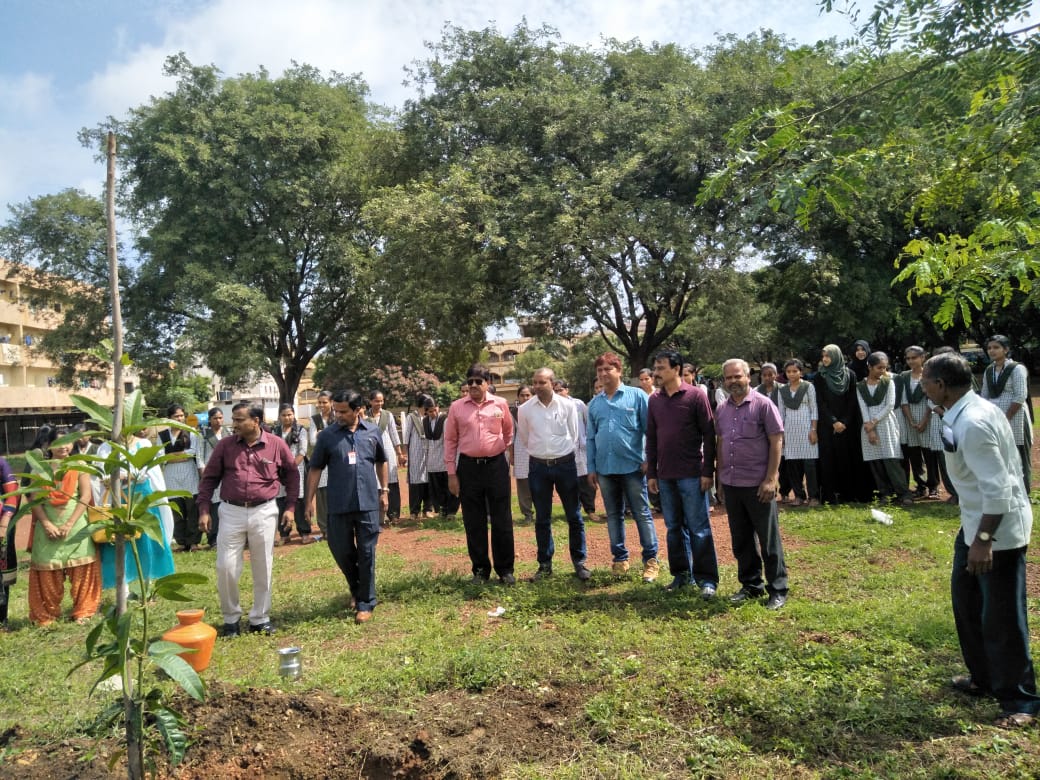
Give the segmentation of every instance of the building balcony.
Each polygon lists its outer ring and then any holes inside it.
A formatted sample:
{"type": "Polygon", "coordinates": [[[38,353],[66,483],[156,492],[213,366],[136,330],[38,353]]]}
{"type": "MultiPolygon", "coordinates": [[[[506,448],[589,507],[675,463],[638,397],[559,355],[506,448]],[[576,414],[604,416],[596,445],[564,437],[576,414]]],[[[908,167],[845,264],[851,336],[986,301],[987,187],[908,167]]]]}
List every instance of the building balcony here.
{"type": "Polygon", "coordinates": [[[89,398],[104,406],[111,406],[114,402],[114,391],[111,387],[70,389],[54,387],[14,386],[0,386],[0,414],[9,415],[41,411],[45,412],[56,411],[63,411],[73,408],[70,396],[74,394],[89,398]]]}

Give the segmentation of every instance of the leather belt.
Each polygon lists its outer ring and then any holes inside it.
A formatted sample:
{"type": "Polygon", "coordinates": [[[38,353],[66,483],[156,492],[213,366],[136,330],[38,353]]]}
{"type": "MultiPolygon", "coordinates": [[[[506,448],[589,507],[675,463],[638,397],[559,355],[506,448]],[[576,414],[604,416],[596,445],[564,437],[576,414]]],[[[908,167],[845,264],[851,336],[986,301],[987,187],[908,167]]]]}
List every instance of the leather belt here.
{"type": "Polygon", "coordinates": [[[529,454],[529,460],[544,466],[552,466],[569,463],[575,461],[575,453],[573,452],[566,455],[554,458],[539,458],[529,454]]]}
{"type": "Polygon", "coordinates": [[[222,502],[235,506],[245,508],[254,508],[271,502],[275,500],[274,498],[264,500],[250,501],[238,501],[222,498],[222,502]]]}
{"type": "Polygon", "coordinates": [[[464,454],[460,454],[460,459],[464,459],[479,465],[484,465],[495,461],[504,455],[501,453],[497,455],[486,457],[474,457],[464,454]]]}

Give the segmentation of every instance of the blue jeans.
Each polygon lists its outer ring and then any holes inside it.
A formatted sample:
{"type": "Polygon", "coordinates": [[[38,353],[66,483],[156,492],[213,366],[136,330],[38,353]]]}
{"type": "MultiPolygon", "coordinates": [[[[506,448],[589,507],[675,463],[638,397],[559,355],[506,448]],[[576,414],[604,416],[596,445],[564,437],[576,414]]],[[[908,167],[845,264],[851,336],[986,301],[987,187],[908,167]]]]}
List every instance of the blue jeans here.
{"type": "Polygon", "coordinates": [[[1003,713],[1024,712],[1035,714],[1040,713],[1040,697],[1037,692],[1034,669],[1030,651],[1030,635],[1027,622],[1026,569],[1026,547],[1009,550],[993,551],[993,569],[986,574],[973,575],[966,572],[968,549],[962,529],[956,536],[951,581],[952,603],[956,627],[963,658],[974,683],[999,701],[1003,713]]]}
{"type": "Polygon", "coordinates": [[[667,534],[668,561],[671,574],[675,577],[691,580],[702,586],[706,584],[717,586],[719,581],[718,565],[709,516],[709,495],[701,490],[699,477],[674,479],[659,479],[658,483],[667,534]]]}
{"type": "Polygon", "coordinates": [[[552,532],[552,500],[554,488],[560,497],[568,524],[570,557],[574,565],[583,564],[587,558],[584,521],[582,516],[575,459],[567,461],[549,466],[534,460],[530,461],[528,482],[535,511],[535,530],[537,545],[537,559],[540,567],[550,567],[555,550],[552,532]]]}
{"type": "Polygon", "coordinates": [[[641,470],[626,474],[607,474],[597,473],[598,482],[606,511],[612,558],[616,562],[629,560],[629,554],[626,546],[623,507],[623,500],[632,511],[636,523],[642,549],[642,558],[644,562],[658,555],[658,544],[653,519],[650,511],[645,477],[641,470]]]}
{"type": "Polygon", "coordinates": [[[375,555],[380,529],[380,510],[343,513],[328,513],[327,542],[334,559],[347,580],[351,595],[355,598],[357,610],[371,612],[377,604],[375,582],[375,555]]]}

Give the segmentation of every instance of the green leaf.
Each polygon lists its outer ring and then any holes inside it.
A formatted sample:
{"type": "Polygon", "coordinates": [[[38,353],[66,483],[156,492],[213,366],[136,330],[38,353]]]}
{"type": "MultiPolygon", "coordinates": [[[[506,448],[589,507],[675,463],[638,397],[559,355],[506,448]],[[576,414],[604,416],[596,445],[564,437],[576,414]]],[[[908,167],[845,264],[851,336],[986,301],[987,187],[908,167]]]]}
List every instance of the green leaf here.
{"type": "Polygon", "coordinates": [[[171,763],[175,766],[182,761],[187,747],[188,741],[183,729],[183,720],[178,712],[166,707],[151,710],[151,713],[155,719],[155,725],[161,736],[169,754],[171,763]]]}
{"type": "Polygon", "coordinates": [[[194,669],[183,659],[176,655],[156,656],[151,660],[159,667],[187,693],[199,702],[205,698],[205,689],[204,684],[194,669]]]}
{"type": "Polygon", "coordinates": [[[75,406],[86,414],[91,422],[95,423],[101,431],[108,433],[112,431],[113,416],[110,409],[91,399],[81,395],[71,394],[70,399],[75,406]]]}
{"type": "Polygon", "coordinates": [[[156,640],[149,645],[148,650],[148,656],[153,659],[162,656],[178,655],[184,653],[192,653],[197,652],[197,648],[188,648],[178,643],[164,640],[156,640]]]}

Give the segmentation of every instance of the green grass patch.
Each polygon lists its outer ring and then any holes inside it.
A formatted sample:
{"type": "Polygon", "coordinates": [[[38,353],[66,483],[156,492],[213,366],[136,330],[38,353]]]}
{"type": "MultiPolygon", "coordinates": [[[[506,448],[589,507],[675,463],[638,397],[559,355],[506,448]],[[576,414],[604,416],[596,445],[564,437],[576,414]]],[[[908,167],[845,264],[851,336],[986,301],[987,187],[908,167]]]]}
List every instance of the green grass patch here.
{"type": "MultiPolygon", "coordinates": [[[[281,629],[276,639],[253,636],[219,644],[204,678],[241,687],[281,685],[275,648],[295,644],[303,648],[304,677],[293,690],[319,691],[373,711],[429,715],[436,697],[455,693],[490,708],[507,692],[565,694],[573,709],[552,734],[574,745],[574,760],[528,760],[509,768],[515,778],[657,777],[970,778],[1035,777],[1040,761],[1038,730],[999,732],[988,725],[997,712],[995,703],[958,697],[946,684],[962,668],[949,603],[949,567],[958,518],[950,507],[931,505],[891,510],[896,523],[881,527],[861,508],[788,512],[783,515],[792,593],[787,608],[772,614],[756,603],[731,608],[723,597],[737,588],[734,565],[723,566],[719,600],[705,603],[693,589],[673,595],[633,577],[616,581],[602,566],[584,587],[563,570],[549,580],[509,588],[472,586],[464,574],[433,574],[431,568],[380,551],[378,562],[380,604],[374,622],[359,628],[349,618],[343,580],[324,545],[310,545],[276,558],[273,618],[281,629]],[[499,605],[506,611],[499,619],[487,615],[499,605]]],[[[90,676],[85,670],[65,676],[81,653],[85,628],[65,623],[44,631],[26,624],[25,575],[13,592],[12,633],[0,637],[8,663],[0,681],[0,731],[18,725],[40,747],[83,733],[102,702],[85,698],[90,676]]],[[[213,575],[213,552],[177,556],[178,568],[213,575]]],[[[209,623],[220,624],[215,585],[195,588],[196,606],[206,607],[209,623]]],[[[156,634],[175,624],[174,605],[159,603],[154,610],[156,634]]],[[[458,521],[427,521],[432,530],[462,531],[458,521]]],[[[434,555],[461,553],[465,546],[447,541],[434,555]]],[[[251,597],[249,566],[240,582],[245,604],[251,597]]],[[[1029,598],[1035,639],[1038,599],[1029,598]]]]}

